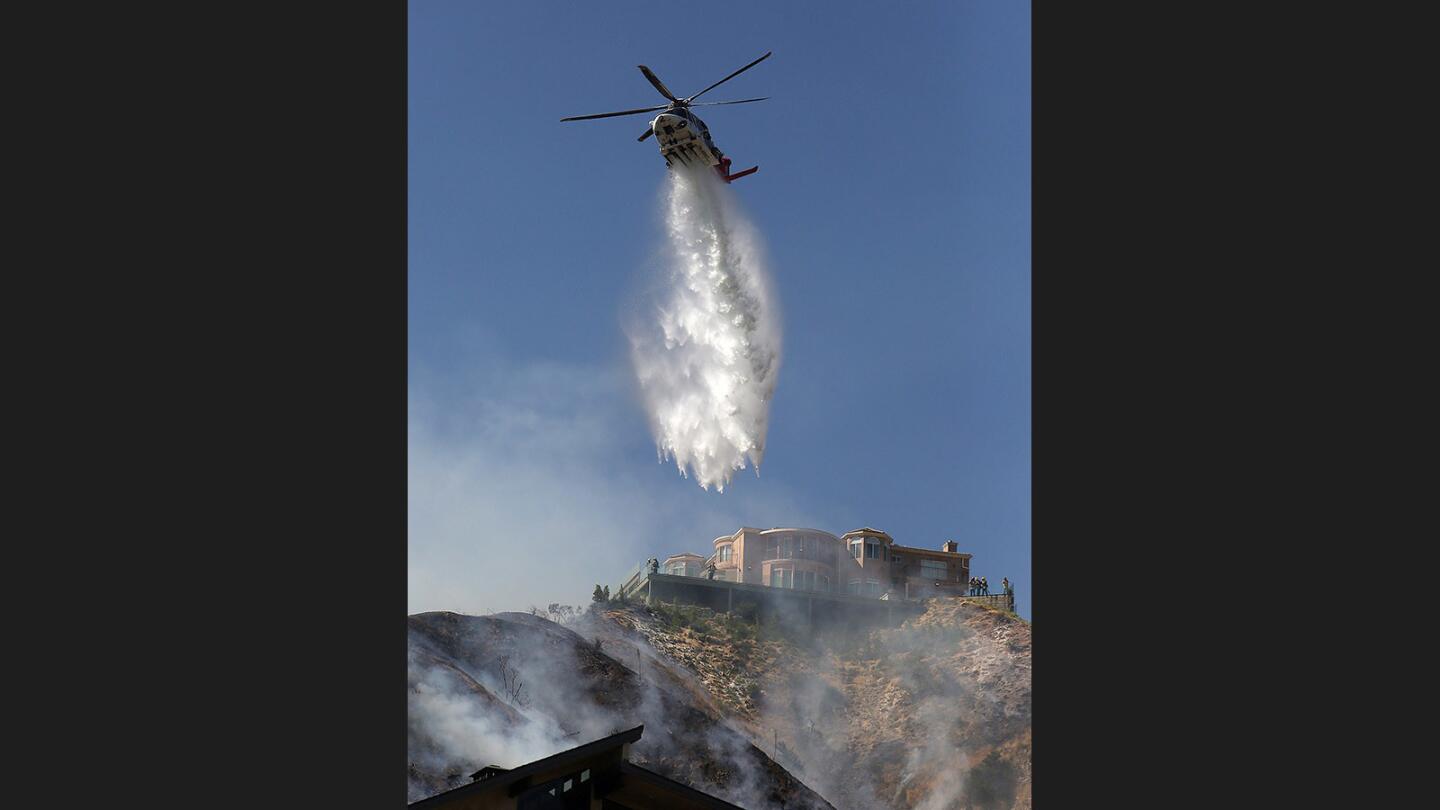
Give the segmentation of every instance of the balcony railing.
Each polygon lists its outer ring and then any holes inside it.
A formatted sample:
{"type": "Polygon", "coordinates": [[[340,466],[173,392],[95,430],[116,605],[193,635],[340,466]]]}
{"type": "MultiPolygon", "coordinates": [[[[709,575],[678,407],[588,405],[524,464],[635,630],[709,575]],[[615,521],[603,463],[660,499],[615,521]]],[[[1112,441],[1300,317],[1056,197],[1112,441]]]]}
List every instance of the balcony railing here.
{"type": "Polygon", "coordinates": [[[627,594],[642,581],[647,571],[647,567],[648,560],[640,562],[630,569],[621,581],[621,585],[616,592],[617,596],[627,594]]]}

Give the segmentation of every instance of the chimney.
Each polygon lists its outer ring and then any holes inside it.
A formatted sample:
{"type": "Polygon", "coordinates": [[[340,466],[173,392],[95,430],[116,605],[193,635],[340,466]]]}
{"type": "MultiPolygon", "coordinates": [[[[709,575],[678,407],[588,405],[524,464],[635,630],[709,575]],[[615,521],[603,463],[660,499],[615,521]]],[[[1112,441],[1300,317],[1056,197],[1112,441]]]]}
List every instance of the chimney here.
{"type": "Polygon", "coordinates": [[[942,545],[942,551],[950,553],[958,553],[958,542],[951,540],[953,541],[945,541],[942,545]]]}

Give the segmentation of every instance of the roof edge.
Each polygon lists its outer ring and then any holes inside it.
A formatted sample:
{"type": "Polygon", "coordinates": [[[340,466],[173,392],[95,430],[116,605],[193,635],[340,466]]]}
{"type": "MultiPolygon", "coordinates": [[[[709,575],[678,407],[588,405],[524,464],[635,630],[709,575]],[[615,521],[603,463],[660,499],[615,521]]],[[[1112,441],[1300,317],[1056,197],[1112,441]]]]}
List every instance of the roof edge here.
{"type": "MultiPolygon", "coordinates": [[[[407,808],[423,808],[440,804],[442,799],[447,800],[459,792],[477,792],[495,790],[512,784],[535,773],[561,764],[571,759],[580,759],[618,745],[633,743],[641,738],[645,727],[641,725],[519,766],[503,773],[497,773],[484,780],[460,786],[409,804],[407,808]]],[[[472,779],[486,769],[482,768],[471,774],[472,779]]]]}

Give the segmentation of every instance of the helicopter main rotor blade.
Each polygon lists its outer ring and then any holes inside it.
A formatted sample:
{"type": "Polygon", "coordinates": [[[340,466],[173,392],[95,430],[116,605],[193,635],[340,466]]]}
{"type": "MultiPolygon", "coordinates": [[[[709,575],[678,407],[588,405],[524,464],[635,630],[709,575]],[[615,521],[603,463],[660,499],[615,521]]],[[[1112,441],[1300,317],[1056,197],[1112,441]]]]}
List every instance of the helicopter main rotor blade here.
{"type": "Polygon", "coordinates": [[[774,52],[767,52],[766,54],[743,67],[721,80],[683,100],[687,104],[703,94],[749,69],[770,56],[774,52]]]}
{"type": "Polygon", "coordinates": [[[677,102],[679,101],[647,66],[643,65],[638,66],[644,75],[661,94],[672,102],[677,102]]]}
{"type": "Polygon", "coordinates": [[[761,97],[759,98],[755,98],[731,101],[713,102],[699,102],[689,106],[701,106],[720,105],[746,103],[770,99],[770,97],[761,97]]]}
{"type": "Polygon", "coordinates": [[[644,133],[636,141],[642,142],[652,135],[653,135],[653,129],[647,128],[644,133]]]}
{"type": "Polygon", "coordinates": [[[594,119],[637,114],[651,112],[669,108],[671,105],[666,104],[654,107],[598,114],[561,118],[562,122],[594,119]]]}

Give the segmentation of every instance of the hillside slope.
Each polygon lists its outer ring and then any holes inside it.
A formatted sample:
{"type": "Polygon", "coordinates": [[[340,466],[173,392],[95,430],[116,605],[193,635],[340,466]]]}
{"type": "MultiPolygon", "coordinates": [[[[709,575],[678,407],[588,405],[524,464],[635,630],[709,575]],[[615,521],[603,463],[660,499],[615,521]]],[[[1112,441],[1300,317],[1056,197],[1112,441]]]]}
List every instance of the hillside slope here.
{"type": "Polygon", "coordinates": [[[583,617],[572,625],[581,634],[612,649],[627,647],[663,658],[679,680],[694,678],[696,691],[755,743],[838,808],[961,808],[1030,809],[1031,627],[1020,619],[965,600],[945,599],[928,601],[925,612],[897,628],[865,631],[844,628],[813,633],[797,628],[755,624],[700,609],[617,607],[583,617]]]}
{"type": "Polygon", "coordinates": [[[488,763],[510,768],[644,723],[644,736],[632,749],[632,762],[747,808],[831,808],[829,804],[768,757],[722,718],[724,710],[685,669],[642,647],[589,641],[565,626],[525,613],[501,613],[478,617],[442,612],[409,616],[409,799],[413,801],[469,782],[469,774],[488,763]]]}

